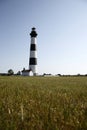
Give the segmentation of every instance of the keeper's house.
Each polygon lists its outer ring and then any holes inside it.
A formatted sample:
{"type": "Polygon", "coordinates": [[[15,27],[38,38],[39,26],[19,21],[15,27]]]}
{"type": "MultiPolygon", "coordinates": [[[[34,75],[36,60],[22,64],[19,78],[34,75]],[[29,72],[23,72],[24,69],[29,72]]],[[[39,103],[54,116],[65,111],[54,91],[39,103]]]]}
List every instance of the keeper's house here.
{"type": "Polygon", "coordinates": [[[29,74],[30,70],[26,70],[25,68],[20,72],[22,72],[22,76],[29,76],[29,74]]]}

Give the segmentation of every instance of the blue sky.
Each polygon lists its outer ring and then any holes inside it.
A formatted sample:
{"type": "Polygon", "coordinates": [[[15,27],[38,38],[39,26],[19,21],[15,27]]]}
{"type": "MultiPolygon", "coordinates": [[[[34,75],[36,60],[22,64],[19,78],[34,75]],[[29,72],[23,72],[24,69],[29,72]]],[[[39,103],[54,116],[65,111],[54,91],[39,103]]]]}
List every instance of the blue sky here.
{"type": "Polygon", "coordinates": [[[38,34],[37,40],[38,56],[38,73],[41,74],[46,73],[59,74],[87,74],[87,1],[85,0],[0,0],[0,72],[7,72],[10,68],[14,70],[15,73],[20,70],[22,70],[25,66],[26,70],[28,67],[29,57],[30,38],[29,34],[31,31],[31,27],[35,26],[38,34]]]}

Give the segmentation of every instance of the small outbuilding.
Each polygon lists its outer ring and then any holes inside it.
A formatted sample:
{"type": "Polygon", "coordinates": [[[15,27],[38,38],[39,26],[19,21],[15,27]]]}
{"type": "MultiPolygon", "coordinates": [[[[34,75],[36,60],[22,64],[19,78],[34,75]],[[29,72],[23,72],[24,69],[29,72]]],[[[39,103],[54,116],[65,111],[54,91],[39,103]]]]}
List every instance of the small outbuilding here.
{"type": "Polygon", "coordinates": [[[30,70],[27,69],[26,71],[25,67],[21,72],[22,72],[22,76],[29,76],[29,74],[30,70]]]}

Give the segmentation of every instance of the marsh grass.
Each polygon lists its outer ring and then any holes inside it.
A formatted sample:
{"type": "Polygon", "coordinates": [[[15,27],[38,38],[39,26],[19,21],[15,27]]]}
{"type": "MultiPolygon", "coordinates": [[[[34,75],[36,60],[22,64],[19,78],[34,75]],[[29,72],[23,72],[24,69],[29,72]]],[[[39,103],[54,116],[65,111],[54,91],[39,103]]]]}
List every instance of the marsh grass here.
{"type": "Polygon", "coordinates": [[[20,77],[10,76],[8,77],[0,77],[0,129],[3,130],[87,130],[87,77],[20,77]]]}

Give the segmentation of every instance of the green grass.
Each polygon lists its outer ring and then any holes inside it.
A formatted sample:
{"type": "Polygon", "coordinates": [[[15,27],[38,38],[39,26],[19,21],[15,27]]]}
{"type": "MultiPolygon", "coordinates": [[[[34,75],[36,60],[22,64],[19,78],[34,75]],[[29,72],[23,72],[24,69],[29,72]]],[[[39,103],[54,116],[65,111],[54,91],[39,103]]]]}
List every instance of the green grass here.
{"type": "Polygon", "coordinates": [[[0,80],[0,130],[87,130],[87,77],[23,77],[19,76],[19,77],[14,76],[10,76],[6,77],[1,75],[0,80]]]}

